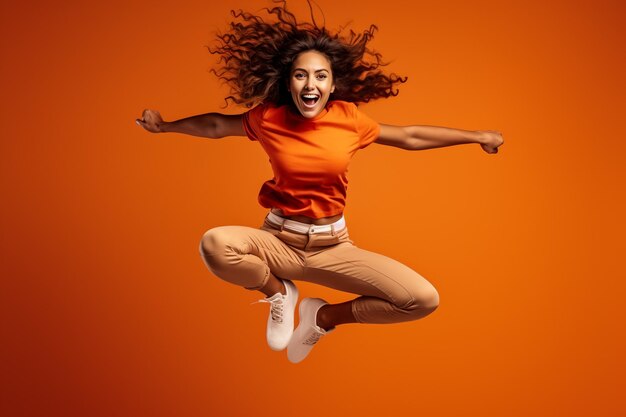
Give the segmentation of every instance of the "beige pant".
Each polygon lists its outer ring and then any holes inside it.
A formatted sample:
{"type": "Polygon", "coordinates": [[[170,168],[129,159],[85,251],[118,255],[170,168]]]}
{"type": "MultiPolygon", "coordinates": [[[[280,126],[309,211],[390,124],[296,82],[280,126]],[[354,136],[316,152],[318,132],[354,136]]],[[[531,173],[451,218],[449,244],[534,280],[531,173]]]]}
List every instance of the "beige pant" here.
{"type": "Polygon", "coordinates": [[[428,314],[437,308],[439,301],[438,293],[428,281],[407,266],[388,257],[359,248],[350,240],[347,227],[340,231],[315,234],[300,234],[269,223],[267,217],[260,229],[243,226],[223,226],[212,228],[205,233],[200,244],[200,252],[207,267],[219,278],[250,290],[257,290],[265,286],[271,272],[279,278],[307,281],[343,291],[361,295],[352,302],[352,311],[357,321],[363,323],[391,323],[415,320],[428,314]]]}

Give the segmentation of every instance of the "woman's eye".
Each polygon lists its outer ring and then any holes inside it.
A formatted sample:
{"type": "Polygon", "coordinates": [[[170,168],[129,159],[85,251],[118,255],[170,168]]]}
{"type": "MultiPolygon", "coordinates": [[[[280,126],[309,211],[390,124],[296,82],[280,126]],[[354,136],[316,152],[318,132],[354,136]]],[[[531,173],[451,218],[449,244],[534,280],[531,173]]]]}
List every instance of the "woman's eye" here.
{"type": "Polygon", "coordinates": [[[295,78],[302,78],[306,75],[302,73],[297,73],[299,74],[295,74],[295,78]]]}
{"type": "Polygon", "coordinates": [[[325,79],[328,77],[324,74],[320,74],[318,77],[318,79],[325,79]]]}

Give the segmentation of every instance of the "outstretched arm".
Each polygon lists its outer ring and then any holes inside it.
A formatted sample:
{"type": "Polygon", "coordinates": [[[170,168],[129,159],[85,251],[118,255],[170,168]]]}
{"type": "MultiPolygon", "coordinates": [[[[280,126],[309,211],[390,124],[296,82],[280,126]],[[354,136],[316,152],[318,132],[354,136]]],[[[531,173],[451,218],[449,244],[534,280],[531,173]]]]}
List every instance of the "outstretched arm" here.
{"type": "Polygon", "coordinates": [[[209,113],[193,116],[170,122],[163,121],[162,117],[158,111],[146,109],[143,113],[141,119],[136,119],[136,123],[148,131],[154,133],[173,132],[208,138],[220,138],[228,136],[246,136],[242,122],[242,115],[226,115],[218,113],[209,113]]]}
{"type": "Polygon", "coordinates": [[[480,144],[484,151],[488,153],[498,153],[498,147],[502,145],[504,141],[500,132],[491,130],[477,131],[472,131],[434,126],[397,126],[380,124],[381,129],[379,136],[375,142],[383,145],[392,146],[408,150],[422,150],[462,144],[476,143],[480,144]]]}

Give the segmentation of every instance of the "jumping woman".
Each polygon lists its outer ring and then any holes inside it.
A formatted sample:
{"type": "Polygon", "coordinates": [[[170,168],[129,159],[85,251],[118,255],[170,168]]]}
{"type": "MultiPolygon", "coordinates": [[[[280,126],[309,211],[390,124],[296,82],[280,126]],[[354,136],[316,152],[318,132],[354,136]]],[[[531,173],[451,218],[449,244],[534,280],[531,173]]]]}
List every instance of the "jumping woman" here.
{"type": "Polygon", "coordinates": [[[157,111],[145,110],[136,123],[151,133],[173,132],[208,138],[244,136],[260,144],[269,157],[274,176],[263,184],[257,199],[268,212],[261,227],[222,226],[209,229],[200,240],[200,253],[208,269],[219,278],[249,290],[257,290],[267,296],[259,301],[271,304],[265,335],[270,348],[278,351],[287,348],[288,358],[293,364],[302,361],[321,338],[345,323],[395,323],[420,319],[433,312],[439,305],[439,293],[424,277],[398,261],[357,247],[350,238],[343,213],[346,202],[347,170],[351,159],[357,151],[374,143],[412,151],[464,144],[477,143],[486,153],[496,153],[504,141],[498,131],[471,131],[431,126],[396,126],[377,123],[359,109],[356,104],[397,95],[397,86],[408,79],[381,72],[381,54],[367,47],[377,27],[373,26],[359,34],[351,31],[348,37],[311,23],[298,22],[283,1],[279,6],[266,9],[267,18],[241,11],[232,11],[234,18],[226,32],[218,35],[218,46],[210,52],[220,57],[217,75],[231,86],[231,95],[226,98],[249,109],[235,116],[211,112],[166,123],[157,111]],[[305,298],[300,301],[298,325],[294,332],[294,314],[299,294],[294,281],[307,281],[358,295],[354,300],[332,305],[319,298],[305,298]]]}

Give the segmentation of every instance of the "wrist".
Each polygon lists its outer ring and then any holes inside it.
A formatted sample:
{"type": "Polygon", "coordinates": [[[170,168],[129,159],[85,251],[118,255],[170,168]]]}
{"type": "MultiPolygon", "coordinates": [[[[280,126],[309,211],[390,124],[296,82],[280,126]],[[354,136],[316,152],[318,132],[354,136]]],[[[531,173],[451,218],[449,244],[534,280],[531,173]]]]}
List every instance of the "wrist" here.
{"type": "Polygon", "coordinates": [[[473,143],[481,144],[482,145],[487,144],[488,139],[484,132],[480,131],[470,131],[469,134],[469,138],[472,142],[473,143]]]}
{"type": "Polygon", "coordinates": [[[158,127],[159,133],[171,132],[172,130],[172,124],[173,123],[164,121],[160,123],[159,122],[158,127]]]}

